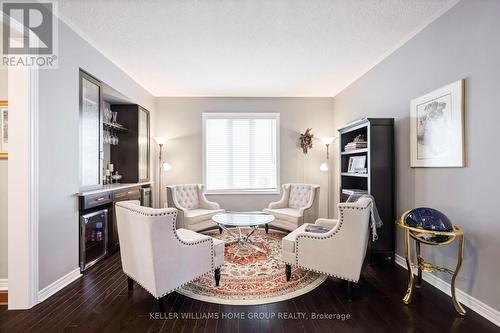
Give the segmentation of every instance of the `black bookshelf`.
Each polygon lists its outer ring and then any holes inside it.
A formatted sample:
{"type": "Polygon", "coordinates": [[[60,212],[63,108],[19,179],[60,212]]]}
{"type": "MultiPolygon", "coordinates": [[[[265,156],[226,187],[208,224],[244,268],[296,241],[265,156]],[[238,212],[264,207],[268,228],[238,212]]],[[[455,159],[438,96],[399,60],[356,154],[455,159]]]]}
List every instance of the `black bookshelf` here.
{"type": "Polygon", "coordinates": [[[395,258],[395,174],[394,151],[394,118],[365,118],[347,125],[339,129],[340,159],[340,202],[345,202],[349,195],[343,193],[343,190],[363,190],[370,194],[374,197],[380,216],[384,224],[377,230],[378,240],[370,243],[369,253],[372,259],[375,255],[389,258],[394,264],[395,258]],[[366,156],[366,173],[349,173],[348,169],[350,156],[366,156]],[[353,151],[345,151],[344,147],[361,133],[367,141],[367,148],[360,149],[353,151]]]}

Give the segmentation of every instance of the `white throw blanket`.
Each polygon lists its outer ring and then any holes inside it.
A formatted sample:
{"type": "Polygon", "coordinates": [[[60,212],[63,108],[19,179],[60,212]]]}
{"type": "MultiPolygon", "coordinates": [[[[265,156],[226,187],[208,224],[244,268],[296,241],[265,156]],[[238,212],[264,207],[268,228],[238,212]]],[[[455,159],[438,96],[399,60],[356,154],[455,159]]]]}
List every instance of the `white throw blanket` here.
{"type": "Polygon", "coordinates": [[[346,202],[357,202],[360,198],[365,197],[370,199],[371,201],[371,224],[370,224],[372,231],[372,241],[376,241],[378,238],[377,232],[377,228],[380,228],[383,224],[382,220],[381,220],[377,210],[375,202],[374,197],[368,194],[353,194],[348,197],[348,198],[346,202]]]}

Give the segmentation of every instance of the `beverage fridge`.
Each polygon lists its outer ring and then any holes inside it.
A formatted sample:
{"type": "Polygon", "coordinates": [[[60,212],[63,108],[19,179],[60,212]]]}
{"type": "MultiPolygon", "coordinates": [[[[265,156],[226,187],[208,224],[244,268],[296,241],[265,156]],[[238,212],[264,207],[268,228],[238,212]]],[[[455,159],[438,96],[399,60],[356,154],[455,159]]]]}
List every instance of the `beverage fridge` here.
{"type": "Polygon", "coordinates": [[[85,270],[107,255],[107,247],[108,237],[107,233],[108,213],[108,209],[103,209],[84,214],[80,216],[80,267],[81,271],[85,270]]]}

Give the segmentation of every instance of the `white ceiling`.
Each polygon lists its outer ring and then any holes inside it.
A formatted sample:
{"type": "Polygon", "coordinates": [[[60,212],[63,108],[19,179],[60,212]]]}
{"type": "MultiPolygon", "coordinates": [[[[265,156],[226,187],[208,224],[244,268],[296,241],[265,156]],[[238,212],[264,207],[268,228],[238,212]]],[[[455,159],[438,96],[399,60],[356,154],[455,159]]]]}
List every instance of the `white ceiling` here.
{"type": "Polygon", "coordinates": [[[62,19],[151,93],[156,96],[334,96],[428,24],[454,5],[459,0],[197,0],[148,1],[130,0],[59,0],[58,10],[62,19]]]}

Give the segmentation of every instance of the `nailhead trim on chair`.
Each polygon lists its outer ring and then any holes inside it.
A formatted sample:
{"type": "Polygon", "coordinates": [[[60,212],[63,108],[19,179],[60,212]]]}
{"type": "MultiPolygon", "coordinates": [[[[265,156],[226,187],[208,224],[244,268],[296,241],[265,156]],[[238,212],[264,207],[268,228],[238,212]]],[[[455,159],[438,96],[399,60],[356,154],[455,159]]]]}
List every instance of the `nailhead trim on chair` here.
{"type": "MultiPolygon", "coordinates": [[[[174,215],[172,226],[174,235],[179,242],[185,245],[189,246],[198,245],[198,244],[210,242],[211,254],[211,272],[215,271],[215,269],[219,268],[223,265],[215,266],[214,261],[214,246],[212,237],[206,236],[210,238],[192,242],[187,242],[181,239],[178,235],[176,229],[176,221],[177,211],[173,211],[155,214],[148,214],[128,207],[120,206],[120,207],[141,215],[148,216],[159,216],[174,215]]],[[[158,299],[195,280],[208,273],[206,272],[184,283],[177,287],[166,292],[159,296],[157,296],[152,292],[127,274],[125,274],[134,280],[134,281],[156,298],[158,299]]]]}
{"type": "Polygon", "coordinates": [[[298,256],[299,250],[299,242],[298,242],[300,238],[319,239],[321,240],[333,238],[340,230],[343,226],[344,212],[345,209],[360,210],[366,209],[366,207],[339,207],[340,216],[339,223],[339,227],[330,235],[326,237],[320,237],[307,235],[301,234],[303,235],[298,235],[295,241],[295,255],[296,263],[291,263],[287,262],[288,264],[318,273],[354,282],[358,282],[358,280],[355,280],[341,276],[336,275],[321,271],[304,267],[299,264],[298,256]]]}
{"type": "MultiPolygon", "coordinates": [[[[160,213],[146,213],[132,208],[121,205],[119,203],[115,204],[122,208],[126,209],[135,213],[145,216],[159,216],[174,215],[175,218],[177,215],[177,211],[171,211],[160,213]]],[[[137,207],[141,207],[143,206],[139,206],[137,207]]]]}
{"type": "Polygon", "coordinates": [[[204,243],[210,242],[211,252],[211,265],[213,271],[214,269],[214,248],[213,241],[212,237],[208,236],[209,238],[192,242],[187,242],[181,239],[178,235],[176,229],[176,224],[174,219],[173,226],[172,224],[174,234],[177,239],[180,243],[188,246],[192,246],[204,243]]]}

